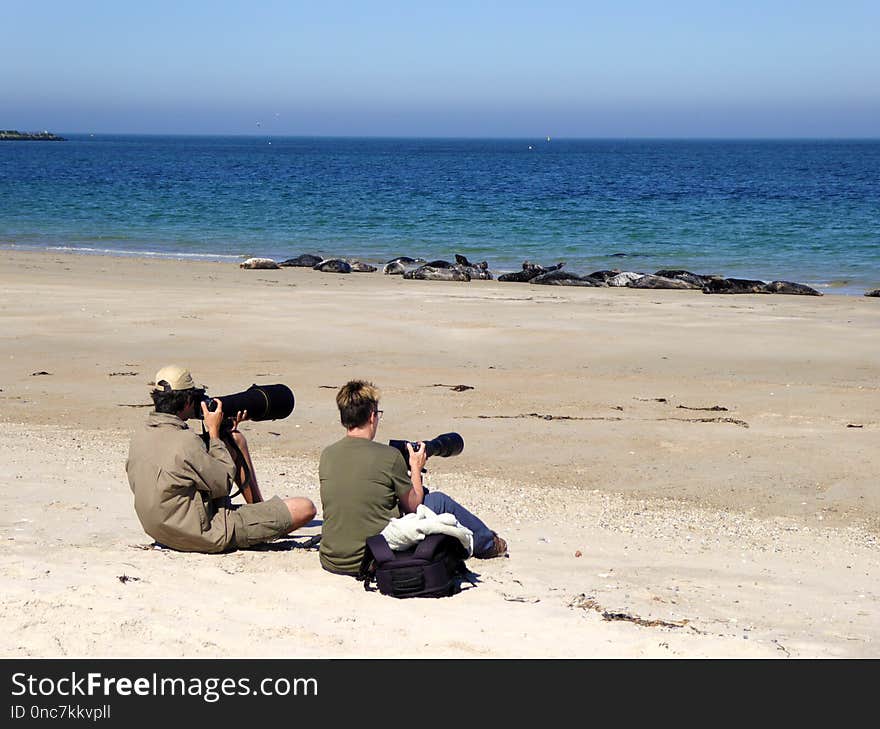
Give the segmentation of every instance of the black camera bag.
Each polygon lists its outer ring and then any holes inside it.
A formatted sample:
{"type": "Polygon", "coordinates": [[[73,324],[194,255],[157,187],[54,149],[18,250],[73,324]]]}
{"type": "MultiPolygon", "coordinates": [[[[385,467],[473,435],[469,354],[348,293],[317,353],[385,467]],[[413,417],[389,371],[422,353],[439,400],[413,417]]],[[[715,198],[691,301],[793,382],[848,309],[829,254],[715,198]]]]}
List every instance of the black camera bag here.
{"type": "Polygon", "coordinates": [[[382,534],[367,538],[364,558],[360,570],[359,579],[363,581],[365,590],[370,590],[371,583],[375,581],[379,590],[383,594],[400,598],[417,597],[440,597],[453,595],[460,591],[460,577],[468,573],[464,560],[467,554],[459,539],[445,534],[429,534],[413,548],[398,552],[392,551],[382,534]]]}

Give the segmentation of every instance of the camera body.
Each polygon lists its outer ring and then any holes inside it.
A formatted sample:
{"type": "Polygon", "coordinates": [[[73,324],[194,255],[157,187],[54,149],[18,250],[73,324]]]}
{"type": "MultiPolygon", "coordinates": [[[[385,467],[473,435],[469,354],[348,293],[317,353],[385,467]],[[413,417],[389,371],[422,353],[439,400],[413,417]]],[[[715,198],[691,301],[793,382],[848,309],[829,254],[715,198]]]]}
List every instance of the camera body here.
{"type": "MultiPolygon", "coordinates": [[[[292,412],[295,405],[294,393],[284,384],[262,385],[254,384],[245,391],[217,397],[204,397],[203,401],[207,404],[208,411],[214,412],[217,407],[216,399],[221,401],[225,417],[233,418],[237,412],[247,410],[249,419],[255,421],[273,420],[287,418],[292,412]]],[[[196,416],[202,418],[200,408],[196,416]]]]}
{"type": "MultiPolygon", "coordinates": [[[[457,433],[451,432],[439,435],[433,439],[424,441],[427,458],[434,456],[445,457],[458,456],[464,448],[464,442],[462,437],[457,433]]],[[[407,448],[407,443],[410,443],[416,451],[419,447],[417,442],[405,440],[390,440],[389,445],[400,451],[403,456],[405,463],[409,464],[409,454],[407,448]]]]}

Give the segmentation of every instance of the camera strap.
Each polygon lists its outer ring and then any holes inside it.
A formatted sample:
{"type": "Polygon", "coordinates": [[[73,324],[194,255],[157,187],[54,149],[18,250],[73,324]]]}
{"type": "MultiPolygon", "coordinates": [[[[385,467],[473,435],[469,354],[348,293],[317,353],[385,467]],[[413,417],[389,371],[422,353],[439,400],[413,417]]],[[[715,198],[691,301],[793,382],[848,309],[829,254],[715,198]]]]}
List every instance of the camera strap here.
{"type": "MultiPolygon", "coordinates": [[[[221,430],[221,438],[226,446],[234,451],[238,456],[232,456],[237,470],[239,465],[244,472],[244,479],[242,484],[235,484],[239,488],[234,493],[230,493],[228,497],[229,500],[242,493],[242,489],[246,487],[250,482],[251,478],[251,474],[246,461],[240,449],[229,431],[225,434],[221,430]],[[223,437],[227,435],[230,437],[223,437]]],[[[210,440],[210,436],[205,427],[204,422],[202,422],[202,432],[201,436],[207,449],[210,440]]]]}

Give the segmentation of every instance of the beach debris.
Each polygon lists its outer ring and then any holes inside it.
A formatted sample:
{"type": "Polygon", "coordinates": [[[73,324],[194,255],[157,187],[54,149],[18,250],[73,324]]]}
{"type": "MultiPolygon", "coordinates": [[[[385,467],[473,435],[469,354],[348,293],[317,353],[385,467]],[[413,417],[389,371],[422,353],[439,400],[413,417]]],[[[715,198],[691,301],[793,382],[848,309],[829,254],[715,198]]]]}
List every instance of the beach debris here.
{"type": "Polygon", "coordinates": [[[540,602],[540,598],[528,596],[515,596],[504,593],[502,593],[502,596],[505,601],[513,602],[526,603],[532,604],[540,602]]]}
{"type": "Polygon", "coordinates": [[[31,373],[31,376],[50,376],[52,373],[45,371],[36,371],[31,373]]]}
{"type": "Polygon", "coordinates": [[[649,402],[668,403],[668,399],[663,397],[647,398],[638,397],[632,398],[638,401],[649,402]]]}
{"type": "Polygon", "coordinates": [[[323,261],[323,257],[312,254],[302,254],[296,257],[287,259],[279,263],[279,267],[305,267],[312,268],[323,261]]]}
{"type": "Polygon", "coordinates": [[[301,541],[305,535],[289,535],[277,539],[273,541],[259,544],[252,547],[253,551],[289,551],[302,549],[305,550],[313,550],[318,548],[321,540],[321,535],[317,534],[308,537],[301,541]]]}
{"type": "Polygon", "coordinates": [[[580,558],[582,555],[582,554],[581,550],[576,550],[574,554],[575,559],[576,558],[580,558]]]}
{"type": "Polygon", "coordinates": [[[136,376],[140,373],[133,371],[121,371],[117,372],[112,372],[108,374],[109,377],[120,376],[136,376]]]}
{"type": "Polygon", "coordinates": [[[656,619],[646,619],[626,613],[616,613],[607,611],[602,613],[603,619],[607,621],[628,621],[644,627],[655,627],[678,628],[685,627],[688,621],[673,622],[656,619]]]}
{"type": "Polygon", "coordinates": [[[853,424],[851,423],[846,425],[847,428],[862,428],[864,427],[863,424],[853,424]]]}
{"type": "Polygon", "coordinates": [[[682,409],[698,411],[727,412],[728,408],[718,405],[713,406],[709,407],[693,407],[682,405],[678,405],[677,408],[682,409]]]}
{"type": "MultiPolygon", "coordinates": [[[[575,416],[532,413],[513,415],[487,415],[481,414],[474,417],[478,419],[514,419],[535,418],[548,421],[599,421],[620,422],[624,418],[613,416],[575,416]]],[[[685,418],[661,417],[654,420],[661,421],[672,421],[698,423],[729,423],[745,428],[750,428],[749,424],[745,421],[729,417],[703,418],[685,418]]]]}
{"type": "Polygon", "coordinates": [[[869,297],[880,297],[880,288],[876,289],[868,290],[864,295],[864,296],[869,297]]]}
{"type": "Polygon", "coordinates": [[[277,269],[281,267],[272,259],[255,257],[253,258],[249,258],[239,264],[240,269],[277,269]]]}
{"type": "Polygon", "coordinates": [[[134,404],[118,403],[117,406],[122,407],[138,408],[153,407],[153,403],[142,403],[134,404]]]}
{"type": "Polygon", "coordinates": [[[140,581],[141,578],[124,574],[122,575],[118,575],[117,578],[120,582],[124,584],[128,582],[133,582],[140,581]]]}
{"type": "Polygon", "coordinates": [[[772,643],[776,644],[777,650],[783,651],[788,658],[791,655],[788,649],[776,639],[771,639],[772,643]]]}
{"type": "Polygon", "coordinates": [[[338,389],[338,386],[332,385],[320,385],[319,384],[318,389],[338,389]]]}
{"type": "Polygon", "coordinates": [[[475,416],[479,419],[509,419],[536,418],[544,420],[569,420],[592,421],[622,421],[621,417],[600,417],[564,416],[548,414],[528,413],[529,414],[509,415],[481,415],[475,416]]]}
{"type": "Polygon", "coordinates": [[[352,268],[348,261],[338,258],[324,259],[313,267],[313,270],[324,272],[334,273],[347,274],[352,272],[352,268]]]}
{"type": "Polygon", "coordinates": [[[645,627],[683,628],[689,624],[689,620],[675,621],[676,622],[657,619],[648,619],[622,612],[615,612],[609,611],[602,607],[593,597],[589,597],[582,592],[569,602],[568,607],[575,608],[592,610],[601,614],[603,619],[607,621],[627,621],[645,627]]]}
{"type": "Polygon", "coordinates": [[[456,385],[451,385],[436,383],[431,386],[434,387],[443,387],[448,388],[453,391],[459,392],[476,389],[472,386],[462,384],[456,385]]]}
{"type": "Polygon", "coordinates": [[[699,423],[727,423],[734,424],[740,427],[749,428],[749,424],[745,421],[728,417],[720,417],[716,418],[660,418],[657,420],[662,420],[699,423]]]}

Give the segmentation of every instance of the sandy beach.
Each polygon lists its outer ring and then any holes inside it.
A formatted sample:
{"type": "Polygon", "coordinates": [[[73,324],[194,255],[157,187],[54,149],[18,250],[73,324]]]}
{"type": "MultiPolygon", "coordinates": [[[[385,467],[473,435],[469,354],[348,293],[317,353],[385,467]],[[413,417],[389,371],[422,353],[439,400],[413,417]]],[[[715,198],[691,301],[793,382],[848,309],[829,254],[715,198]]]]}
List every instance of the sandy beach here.
{"type": "Polygon", "coordinates": [[[880,300],[855,296],[705,295],[697,291],[568,288],[482,281],[463,283],[408,281],[378,273],[338,275],[303,269],[241,270],[234,264],[4,250],[0,255],[0,617],[4,622],[0,656],[345,657],[880,657],[880,456],[880,300]],[[378,438],[426,439],[453,430],[467,443],[462,456],[428,461],[428,483],[469,507],[509,541],[510,558],[469,562],[478,584],[449,599],[400,601],[365,591],[356,581],[324,572],[307,540],[320,532],[317,463],[322,448],[343,435],[334,401],[336,388],[357,376],[381,387],[384,416],[378,438]],[[288,420],[244,424],[264,496],[306,495],[318,505],[318,523],[263,549],[211,556],[152,549],[136,518],[124,468],[130,433],[148,413],[148,382],[169,361],[188,365],[214,396],[240,391],[252,383],[286,383],[296,394],[296,409],[288,420]],[[196,629],[192,616],[209,614],[212,630],[196,629]]]}

